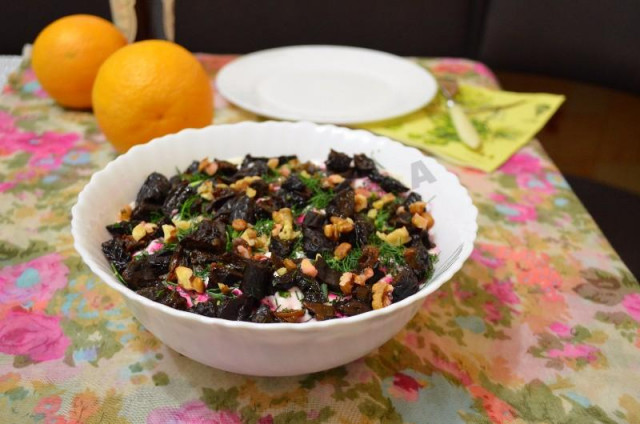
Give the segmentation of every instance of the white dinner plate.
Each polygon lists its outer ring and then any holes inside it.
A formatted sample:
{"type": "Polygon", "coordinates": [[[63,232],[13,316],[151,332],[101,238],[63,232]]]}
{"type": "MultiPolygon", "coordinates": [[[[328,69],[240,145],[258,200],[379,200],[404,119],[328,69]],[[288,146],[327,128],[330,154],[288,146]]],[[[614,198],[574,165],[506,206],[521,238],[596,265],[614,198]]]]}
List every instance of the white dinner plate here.
{"type": "Polygon", "coordinates": [[[217,91],[234,104],[260,115],[285,120],[307,120],[321,123],[352,124],[383,120],[403,115],[414,111],[429,103],[437,91],[436,81],[428,71],[411,61],[388,53],[355,47],[333,46],[293,46],[260,51],[244,56],[223,67],[217,77],[217,91]]]}

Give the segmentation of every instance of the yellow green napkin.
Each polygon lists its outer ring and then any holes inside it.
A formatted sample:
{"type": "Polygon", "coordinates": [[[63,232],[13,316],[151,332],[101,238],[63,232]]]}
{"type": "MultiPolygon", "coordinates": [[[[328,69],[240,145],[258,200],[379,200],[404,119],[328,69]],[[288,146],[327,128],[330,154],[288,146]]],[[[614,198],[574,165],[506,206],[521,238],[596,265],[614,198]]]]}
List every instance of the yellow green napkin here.
{"type": "Polygon", "coordinates": [[[459,139],[448,112],[444,97],[440,94],[426,107],[409,115],[388,121],[365,124],[360,127],[422,149],[458,164],[490,172],[496,169],[525,144],[542,128],[564,101],[564,96],[539,93],[521,93],[493,90],[470,85],[460,85],[455,100],[462,106],[474,125],[482,141],[481,147],[477,150],[470,149],[459,139]]]}

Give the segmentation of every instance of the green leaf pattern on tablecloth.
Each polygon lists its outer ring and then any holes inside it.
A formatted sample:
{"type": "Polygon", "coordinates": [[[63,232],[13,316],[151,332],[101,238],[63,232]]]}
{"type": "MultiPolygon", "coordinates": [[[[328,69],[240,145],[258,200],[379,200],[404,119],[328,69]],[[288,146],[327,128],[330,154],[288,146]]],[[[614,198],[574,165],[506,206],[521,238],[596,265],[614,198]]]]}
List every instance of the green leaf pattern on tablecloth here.
{"type": "MultiPolygon", "coordinates": [[[[347,365],[311,375],[286,378],[252,378],[219,371],[194,362],[165,347],[133,318],[120,297],[89,272],[73,249],[69,226],[71,207],[92,173],[104,167],[115,155],[88,112],[67,111],[55,105],[38,84],[26,63],[11,79],[0,100],[0,409],[3,422],[112,423],[391,423],[640,423],[640,288],[536,141],[532,142],[492,175],[449,165],[469,189],[480,212],[478,242],[470,260],[450,282],[428,298],[422,310],[395,338],[365,357],[347,365]]],[[[418,61],[438,74],[451,74],[477,85],[492,87],[497,83],[488,69],[477,62],[450,59],[418,61]]],[[[216,123],[259,119],[216,96],[216,123]]],[[[201,62],[213,73],[232,57],[201,55],[201,62]]],[[[444,123],[437,131],[451,131],[450,123],[444,123]]]]}

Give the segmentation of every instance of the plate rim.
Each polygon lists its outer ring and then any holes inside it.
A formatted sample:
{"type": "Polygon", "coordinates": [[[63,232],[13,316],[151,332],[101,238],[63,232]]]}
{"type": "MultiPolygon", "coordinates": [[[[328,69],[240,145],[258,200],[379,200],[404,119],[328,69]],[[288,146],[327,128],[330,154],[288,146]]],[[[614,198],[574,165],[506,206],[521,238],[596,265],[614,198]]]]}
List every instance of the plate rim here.
{"type": "Polygon", "coordinates": [[[320,124],[353,125],[384,121],[410,114],[428,105],[437,96],[438,88],[436,79],[430,71],[407,58],[384,51],[355,46],[320,44],[305,44],[276,47],[252,52],[238,57],[225,65],[217,72],[215,80],[215,90],[232,104],[265,118],[293,121],[308,121],[320,124]],[[229,73],[237,66],[256,57],[277,52],[304,49],[335,49],[359,51],[365,54],[373,54],[384,57],[411,67],[418,71],[428,80],[432,87],[431,93],[420,102],[404,108],[392,114],[382,114],[371,118],[359,119],[348,118],[342,119],[332,119],[314,118],[310,116],[298,116],[284,112],[280,113],[264,108],[243,100],[233,94],[226,85],[225,80],[229,78],[229,73]]]}

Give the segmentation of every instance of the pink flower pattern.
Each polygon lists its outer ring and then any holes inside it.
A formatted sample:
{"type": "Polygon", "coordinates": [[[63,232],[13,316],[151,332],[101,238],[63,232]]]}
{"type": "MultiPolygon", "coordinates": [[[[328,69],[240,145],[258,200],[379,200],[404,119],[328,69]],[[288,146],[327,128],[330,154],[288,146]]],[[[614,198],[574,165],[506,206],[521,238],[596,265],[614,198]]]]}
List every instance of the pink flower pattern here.
{"type": "Polygon", "coordinates": [[[12,355],[22,355],[30,357],[34,361],[47,361],[62,358],[71,342],[60,328],[60,317],[50,316],[35,312],[30,312],[20,309],[10,310],[0,322],[0,352],[12,355]]]}

